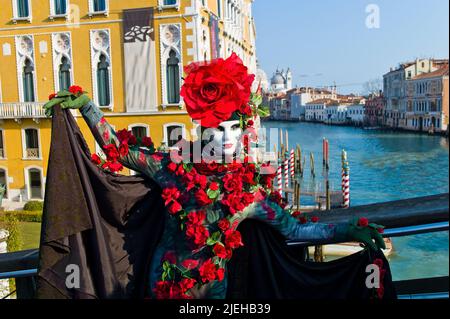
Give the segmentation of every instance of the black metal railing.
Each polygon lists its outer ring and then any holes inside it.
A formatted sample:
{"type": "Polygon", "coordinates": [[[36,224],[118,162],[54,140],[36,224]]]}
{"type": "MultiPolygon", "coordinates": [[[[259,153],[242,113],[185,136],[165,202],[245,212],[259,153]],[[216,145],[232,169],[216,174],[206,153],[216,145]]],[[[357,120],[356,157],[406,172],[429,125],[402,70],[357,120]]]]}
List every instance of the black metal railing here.
{"type": "MultiPolygon", "coordinates": [[[[331,223],[338,223],[356,217],[366,217],[372,222],[384,225],[386,229],[383,235],[387,237],[394,237],[407,236],[425,233],[449,231],[449,193],[438,195],[360,206],[347,209],[338,209],[322,212],[313,212],[322,222],[331,223]]],[[[39,254],[38,249],[4,254],[0,254],[0,279],[16,278],[17,299],[33,298],[35,290],[35,277],[37,273],[37,267],[39,254]]],[[[449,297],[449,277],[442,277],[409,280],[394,282],[400,299],[440,299],[449,297]]],[[[292,241],[287,241],[287,245],[301,245],[308,246],[320,244],[333,244],[338,242],[326,241],[319,243],[292,241]]]]}

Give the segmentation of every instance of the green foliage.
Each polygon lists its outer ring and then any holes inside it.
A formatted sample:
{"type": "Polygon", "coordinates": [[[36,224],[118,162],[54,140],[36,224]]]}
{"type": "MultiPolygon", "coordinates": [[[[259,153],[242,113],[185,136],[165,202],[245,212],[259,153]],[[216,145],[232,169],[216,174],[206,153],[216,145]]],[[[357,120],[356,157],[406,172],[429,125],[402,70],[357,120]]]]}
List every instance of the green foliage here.
{"type": "Polygon", "coordinates": [[[22,237],[19,226],[19,221],[17,217],[11,214],[12,215],[6,215],[5,222],[4,222],[6,229],[9,233],[9,237],[7,239],[7,246],[8,252],[20,251],[22,248],[23,244],[22,237]]]}
{"type": "Polygon", "coordinates": [[[34,222],[38,223],[42,222],[42,211],[7,211],[3,212],[0,212],[0,221],[6,222],[6,221],[10,215],[18,219],[19,222],[34,222]]]}
{"type": "Polygon", "coordinates": [[[24,210],[27,211],[42,211],[43,209],[43,202],[39,201],[28,201],[24,206],[24,210]]]}
{"type": "Polygon", "coordinates": [[[260,106],[257,111],[259,116],[262,118],[264,118],[270,116],[270,109],[266,106],[260,106]]]}

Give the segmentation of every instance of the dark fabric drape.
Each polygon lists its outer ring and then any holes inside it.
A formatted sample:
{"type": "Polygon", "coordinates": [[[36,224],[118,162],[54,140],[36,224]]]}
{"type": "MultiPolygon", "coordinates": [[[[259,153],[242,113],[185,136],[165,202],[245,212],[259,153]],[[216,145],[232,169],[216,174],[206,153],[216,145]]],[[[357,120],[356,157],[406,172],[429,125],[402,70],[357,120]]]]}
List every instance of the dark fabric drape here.
{"type": "MultiPolygon", "coordinates": [[[[140,176],[118,176],[103,171],[91,162],[89,149],[71,113],[56,106],[52,122],[52,134],[45,196],[39,262],[37,298],[83,298],[117,299],[144,298],[148,296],[148,275],[149,263],[163,230],[166,213],[161,196],[161,190],[150,180],[140,176]],[[80,287],[76,289],[66,287],[67,270],[68,265],[75,265],[80,270],[80,287]]],[[[353,298],[366,299],[372,297],[372,292],[365,288],[365,268],[375,258],[383,258],[387,271],[384,282],[386,299],[395,297],[388,265],[382,254],[359,253],[333,262],[320,264],[305,262],[301,250],[286,247],[284,238],[273,228],[255,220],[247,220],[240,226],[245,246],[236,250],[228,269],[228,297],[236,299],[257,298],[296,299],[342,299],[353,298]]]]}
{"type": "Polygon", "coordinates": [[[52,122],[52,135],[45,196],[40,251],[37,298],[143,298],[146,287],[146,276],[149,260],[162,232],[165,213],[160,194],[160,189],[148,179],[137,176],[117,176],[103,171],[91,162],[89,149],[70,111],[63,111],[57,105],[52,122]],[[77,265],[80,271],[80,289],[68,289],[65,284],[67,276],[66,269],[67,265],[77,265]]]}
{"type": "Polygon", "coordinates": [[[396,295],[388,263],[381,251],[377,253],[366,251],[330,262],[318,263],[304,261],[304,252],[300,249],[287,246],[282,235],[268,225],[256,220],[246,220],[239,226],[245,246],[235,251],[228,269],[229,277],[228,298],[233,299],[371,299],[376,291],[367,289],[365,283],[368,274],[365,272],[367,265],[372,264],[374,259],[379,258],[383,260],[386,273],[383,280],[384,292],[384,299],[395,299],[396,295]]]}

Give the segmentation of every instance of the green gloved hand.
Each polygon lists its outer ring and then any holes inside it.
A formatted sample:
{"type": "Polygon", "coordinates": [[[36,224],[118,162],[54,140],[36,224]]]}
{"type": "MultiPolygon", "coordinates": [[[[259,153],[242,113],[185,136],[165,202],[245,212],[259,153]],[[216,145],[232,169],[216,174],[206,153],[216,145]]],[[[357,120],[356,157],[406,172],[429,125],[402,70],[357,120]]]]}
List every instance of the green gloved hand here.
{"type": "Polygon", "coordinates": [[[374,250],[386,249],[385,243],[381,234],[381,232],[384,228],[384,226],[378,225],[373,223],[369,224],[366,218],[362,218],[358,219],[356,218],[349,223],[347,231],[347,236],[348,240],[354,241],[362,243],[367,246],[374,250]]]}
{"type": "Polygon", "coordinates": [[[87,95],[83,94],[76,96],[71,93],[67,91],[62,91],[57,94],[57,96],[53,98],[43,106],[45,113],[47,117],[51,117],[53,114],[53,106],[60,104],[62,109],[78,109],[90,102],[90,98],[87,95]]]}

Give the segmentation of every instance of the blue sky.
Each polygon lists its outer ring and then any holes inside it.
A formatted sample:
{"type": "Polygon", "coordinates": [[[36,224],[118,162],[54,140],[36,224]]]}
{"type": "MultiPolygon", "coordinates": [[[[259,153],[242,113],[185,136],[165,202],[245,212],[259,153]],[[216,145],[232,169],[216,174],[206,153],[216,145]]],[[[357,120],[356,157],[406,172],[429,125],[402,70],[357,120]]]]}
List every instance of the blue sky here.
{"type": "Polygon", "coordinates": [[[319,86],[331,85],[335,82],[339,86],[338,90],[343,93],[355,92],[360,94],[363,82],[380,77],[400,62],[423,57],[449,58],[449,0],[283,0],[256,0],[253,9],[257,31],[257,52],[260,65],[266,72],[269,78],[277,67],[281,68],[292,67],[294,78],[294,84],[300,85],[319,86]],[[376,4],[380,11],[380,28],[370,29],[366,27],[366,7],[370,4],[376,4]]]}

